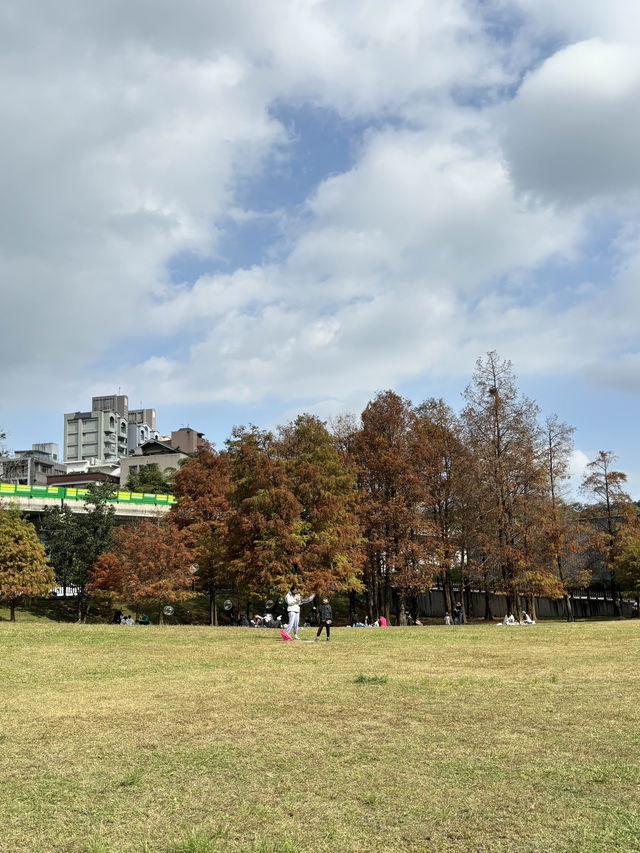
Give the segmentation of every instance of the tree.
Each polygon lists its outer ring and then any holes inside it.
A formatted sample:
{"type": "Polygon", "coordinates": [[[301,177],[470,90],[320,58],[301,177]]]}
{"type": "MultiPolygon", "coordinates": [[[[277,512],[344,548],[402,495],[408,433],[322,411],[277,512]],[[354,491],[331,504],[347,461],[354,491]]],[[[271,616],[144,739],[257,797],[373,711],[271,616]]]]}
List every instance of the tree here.
{"type": "Polygon", "coordinates": [[[167,604],[186,599],[191,594],[192,580],[191,567],[193,563],[193,552],[188,543],[188,534],[164,519],[156,523],[146,519],[131,526],[117,528],[114,535],[115,540],[114,555],[121,562],[121,571],[114,560],[105,556],[96,563],[91,573],[91,583],[97,588],[104,588],[121,582],[122,596],[139,606],[150,601],[158,607],[158,623],[163,624],[163,607],[167,604]]]}
{"type": "Polygon", "coordinates": [[[570,458],[573,446],[572,439],[574,428],[560,421],[555,414],[546,418],[544,430],[544,456],[548,490],[547,497],[547,505],[540,531],[540,564],[556,574],[559,583],[560,591],[564,598],[568,622],[574,621],[573,609],[569,589],[571,585],[583,585],[589,582],[589,574],[584,564],[577,556],[578,550],[579,528],[576,522],[575,514],[565,500],[565,484],[568,480],[570,458]]]}
{"type": "Polygon", "coordinates": [[[112,534],[115,521],[115,509],[108,501],[114,490],[113,484],[105,483],[92,487],[86,499],[84,512],[73,512],[70,507],[48,509],[44,512],[42,528],[46,538],[48,554],[55,571],[57,581],[65,587],[72,585],[77,587],[78,621],[85,621],[87,614],[87,588],[90,570],[100,555],[110,550],[112,543],[112,534]]]}
{"type": "Polygon", "coordinates": [[[284,461],[279,454],[273,434],[253,427],[235,427],[227,444],[230,478],[229,498],[231,506],[228,540],[230,567],[237,583],[249,592],[262,593],[274,587],[284,590],[290,582],[290,578],[298,574],[301,543],[299,536],[303,508],[292,491],[284,461]]]}
{"type": "Polygon", "coordinates": [[[531,536],[538,522],[539,499],[545,488],[539,428],[537,422],[538,408],[531,400],[519,394],[510,362],[501,360],[493,350],[483,359],[478,359],[472,381],[465,391],[466,406],[462,414],[466,444],[473,457],[475,472],[475,533],[474,550],[484,569],[486,591],[491,580],[507,594],[507,605],[510,610],[518,610],[517,596],[526,584],[526,574],[532,566],[531,536]]]}
{"type": "Polygon", "coordinates": [[[310,415],[301,415],[296,421],[280,428],[277,436],[254,428],[236,427],[226,446],[230,478],[228,536],[229,567],[237,584],[247,592],[265,594],[274,588],[282,592],[294,582],[307,590],[359,588],[358,572],[361,560],[359,527],[355,509],[358,497],[354,472],[343,460],[335,440],[322,421],[310,415]]]}
{"type": "MultiPolygon", "coordinates": [[[[429,399],[417,407],[412,440],[412,461],[424,490],[422,537],[427,539],[429,559],[428,564],[428,576],[439,573],[442,579],[445,598],[445,608],[449,613],[453,613],[454,597],[451,572],[455,563],[459,562],[461,573],[461,588],[463,581],[462,575],[467,556],[465,533],[462,510],[464,506],[464,476],[470,465],[470,459],[462,441],[460,424],[453,412],[442,400],[429,399]]],[[[464,606],[464,597],[461,593],[461,602],[464,606]]]]}
{"type": "Polygon", "coordinates": [[[619,586],[624,590],[633,593],[636,597],[636,603],[640,609],[640,539],[634,538],[627,543],[622,553],[614,559],[614,565],[619,586]]]}
{"type": "Polygon", "coordinates": [[[212,445],[206,444],[193,456],[186,460],[175,475],[174,490],[177,500],[170,512],[170,520],[187,533],[194,551],[196,569],[194,577],[195,583],[209,595],[209,620],[211,625],[217,625],[216,593],[220,588],[233,584],[228,549],[228,527],[231,509],[228,496],[230,487],[228,458],[214,450],[212,445]]]}
{"type": "Polygon", "coordinates": [[[15,605],[23,597],[45,594],[50,591],[55,584],[54,572],[47,560],[44,548],[37,536],[35,529],[31,523],[22,518],[19,511],[11,508],[7,509],[0,508],[0,600],[9,603],[11,621],[15,621],[15,605]]]}
{"type": "Polygon", "coordinates": [[[124,568],[122,560],[113,553],[109,552],[100,555],[90,570],[87,585],[87,589],[92,595],[97,594],[102,595],[109,600],[114,596],[122,596],[124,587],[124,568]]]}
{"type": "Polygon", "coordinates": [[[617,457],[610,451],[600,451],[595,459],[587,465],[587,472],[582,483],[583,492],[596,498],[596,503],[587,509],[585,516],[588,526],[590,544],[595,553],[599,555],[609,572],[611,592],[615,616],[621,617],[619,593],[616,583],[616,559],[622,552],[626,544],[626,538],[637,524],[637,510],[630,497],[622,488],[627,479],[626,474],[612,469],[617,457]]]}
{"type": "Polygon", "coordinates": [[[360,589],[359,573],[363,557],[361,547],[362,541],[357,513],[358,499],[357,481],[354,468],[341,457],[336,440],[329,432],[325,423],[313,415],[304,414],[278,431],[277,452],[284,461],[289,488],[301,509],[295,527],[299,550],[286,582],[295,582],[303,588],[316,591],[334,589],[360,589]]]}
{"type": "Polygon", "coordinates": [[[146,465],[141,466],[138,472],[130,471],[126,486],[127,489],[134,492],[141,492],[151,494],[171,494],[173,491],[173,479],[176,473],[174,468],[169,468],[161,471],[157,463],[151,463],[146,465]]]}
{"type": "Polygon", "coordinates": [[[379,393],[367,406],[361,416],[361,428],[353,439],[352,452],[357,465],[359,486],[362,491],[360,506],[361,525],[366,542],[364,572],[369,617],[372,621],[380,615],[390,618],[392,588],[396,587],[399,597],[399,622],[405,623],[406,596],[426,586],[425,567],[428,575],[433,555],[428,538],[424,536],[425,517],[423,513],[426,491],[416,466],[414,429],[415,414],[409,401],[390,391],[379,393]]]}

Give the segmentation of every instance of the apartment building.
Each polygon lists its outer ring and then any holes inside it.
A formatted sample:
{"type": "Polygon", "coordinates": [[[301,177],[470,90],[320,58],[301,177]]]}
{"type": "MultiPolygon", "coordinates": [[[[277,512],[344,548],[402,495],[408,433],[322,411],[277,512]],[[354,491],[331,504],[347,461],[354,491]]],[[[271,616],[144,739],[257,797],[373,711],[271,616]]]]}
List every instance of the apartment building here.
{"type": "Polygon", "coordinates": [[[0,458],[0,481],[23,485],[47,485],[47,478],[52,475],[64,473],[66,469],[58,460],[58,454],[59,448],[55,442],[33,444],[31,450],[18,450],[12,457],[0,458]]]}
{"type": "Polygon", "coordinates": [[[155,409],[129,409],[127,395],[117,395],[93,396],[90,411],[64,414],[64,462],[116,460],[127,455],[143,443],[157,437],[155,409]]]}

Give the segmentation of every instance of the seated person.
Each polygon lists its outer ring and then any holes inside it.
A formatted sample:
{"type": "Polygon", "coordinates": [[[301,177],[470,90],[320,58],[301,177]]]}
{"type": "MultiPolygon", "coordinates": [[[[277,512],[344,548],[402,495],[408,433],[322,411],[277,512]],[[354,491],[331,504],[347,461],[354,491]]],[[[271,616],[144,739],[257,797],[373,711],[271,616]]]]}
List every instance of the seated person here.
{"type": "Polygon", "coordinates": [[[515,617],[514,617],[512,613],[509,613],[505,616],[504,621],[504,625],[515,625],[516,623],[515,617]]]}
{"type": "Polygon", "coordinates": [[[520,624],[524,625],[528,625],[535,624],[534,620],[532,620],[528,614],[523,610],[521,614],[520,620],[520,624]]]}

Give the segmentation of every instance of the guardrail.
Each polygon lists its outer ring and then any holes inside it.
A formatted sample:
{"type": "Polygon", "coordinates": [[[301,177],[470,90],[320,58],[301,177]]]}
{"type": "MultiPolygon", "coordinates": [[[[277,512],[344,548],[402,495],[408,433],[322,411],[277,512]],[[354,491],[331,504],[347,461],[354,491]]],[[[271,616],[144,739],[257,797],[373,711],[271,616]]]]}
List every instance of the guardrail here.
{"type": "MultiPolygon", "coordinates": [[[[0,483],[0,497],[47,498],[62,500],[79,501],[85,500],[91,492],[87,489],[58,486],[19,485],[15,484],[0,483]]],[[[116,491],[107,500],[111,502],[127,504],[167,505],[177,502],[173,495],[161,494],[141,493],[125,491],[116,491]]]]}

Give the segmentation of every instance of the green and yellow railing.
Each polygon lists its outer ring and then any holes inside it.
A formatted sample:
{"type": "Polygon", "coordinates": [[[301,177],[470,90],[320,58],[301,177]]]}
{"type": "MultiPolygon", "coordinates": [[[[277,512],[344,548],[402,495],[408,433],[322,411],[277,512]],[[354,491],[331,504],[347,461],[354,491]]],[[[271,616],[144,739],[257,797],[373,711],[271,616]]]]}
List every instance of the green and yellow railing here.
{"type": "MultiPolygon", "coordinates": [[[[83,501],[91,494],[88,489],[57,486],[20,485],[14,484],[0,483],[0,497],[51,498],[61,500],[83,501]]],[[[166,505],[175,503],[176,499],[173,495],[161,494],[143,493],[124,491],[115,491],[107,500],[112,502],[134,504],[166,505]]]]}

